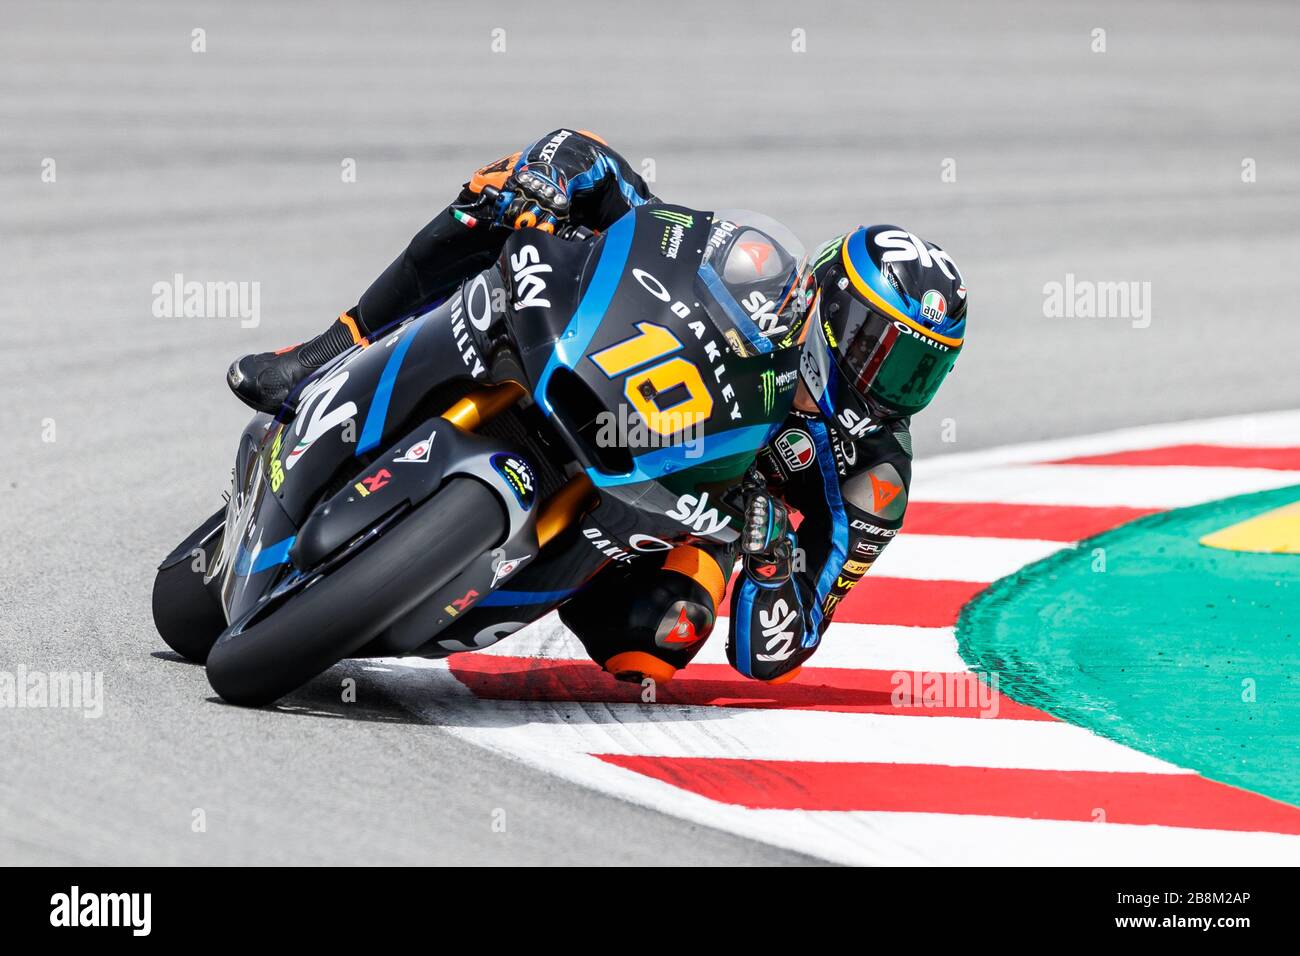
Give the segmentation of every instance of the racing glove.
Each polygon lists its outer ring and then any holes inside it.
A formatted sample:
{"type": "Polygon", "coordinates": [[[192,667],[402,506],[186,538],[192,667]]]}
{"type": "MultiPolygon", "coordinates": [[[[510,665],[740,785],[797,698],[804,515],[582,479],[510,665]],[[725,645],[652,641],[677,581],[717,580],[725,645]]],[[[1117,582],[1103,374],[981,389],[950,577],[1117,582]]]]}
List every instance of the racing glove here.
{"type": "Polygon", "coordinates": [[[773,585],[783,583],[788,580],[792,572],[794,548],[794,535],[790,530],[789,511],[785,504],[751,476],[745,487],[744,520],[740,541],[745,573],[760,583],[773,585]]]}
{"type": "Polygon", "coordinates": [[[570,211],[570,198],[567,178],[558,168],[547,162],[534,162],[523,165],[506,180],[497,203],[498,218],[501,223],[513,229],[533,227],[552,233],[558,224],[566,220],[570,211]]]}
{"type": "Polygon", "coordinates": [[[761,476],[752,472],[744,484],[744,519],[740,540],[744,571],[732,597],[732,627],[726,649],[728,662],[744,676],[770,682],[782,682],[795,678],[802,664],[816,649],[816,640],[803,647],[804,625],[798,582],[792,580],[797,538],[791,529],[787,506],[770,492],[761,476]]]}

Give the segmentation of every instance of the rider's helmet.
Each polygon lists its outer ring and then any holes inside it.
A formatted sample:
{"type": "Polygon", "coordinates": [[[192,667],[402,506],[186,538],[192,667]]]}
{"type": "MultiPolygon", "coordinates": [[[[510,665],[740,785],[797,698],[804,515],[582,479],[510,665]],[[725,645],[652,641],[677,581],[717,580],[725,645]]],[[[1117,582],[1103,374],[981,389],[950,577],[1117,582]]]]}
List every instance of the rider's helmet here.
{"type": "Polygon", "coordinates": [[[913,414],[928,406],[961,351],[965,334],[967,294],[959,269],[943,249],[893,225],[866,226],[827,244],[806,260],[792,297],[794,307],[806,310],[806,321],[798,323],[806,338],[800,364],[801,378],[823,414],[854,438],[877,424],[913,414]]]}

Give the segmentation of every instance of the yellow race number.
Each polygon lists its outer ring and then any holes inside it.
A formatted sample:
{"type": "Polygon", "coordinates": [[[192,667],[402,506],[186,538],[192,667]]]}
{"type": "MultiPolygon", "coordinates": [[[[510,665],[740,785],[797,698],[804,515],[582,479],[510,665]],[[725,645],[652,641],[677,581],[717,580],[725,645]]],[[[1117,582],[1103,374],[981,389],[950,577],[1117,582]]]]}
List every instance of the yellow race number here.
{"type": "Polygon", "coordinates": [[[683,357],[665,358],[682,348],[682,343],[668,327],[649,322],[641,322],[637,324],[638,334],[591,355],[592,361],[611,379],[626,375],[624,394],[651,430],[665,437],[705,420],[712,413],[713,399],[695,363],[683,357]],[[665,359],[647,368],[642,368],[659,359],[665,359]]]}

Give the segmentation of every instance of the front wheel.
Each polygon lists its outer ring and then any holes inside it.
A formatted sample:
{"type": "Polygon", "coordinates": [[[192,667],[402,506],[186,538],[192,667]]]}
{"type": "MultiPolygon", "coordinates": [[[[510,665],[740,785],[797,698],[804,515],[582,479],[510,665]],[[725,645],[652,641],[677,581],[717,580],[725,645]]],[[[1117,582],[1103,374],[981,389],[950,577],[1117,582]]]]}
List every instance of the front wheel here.
{"type": "Polygon", "coordinates": [[[496,495],[484,485],[470,478],[455,478],[398,524],[342,566],[287,600],[283,606],[243,631],[233,627],[222,634],[207,657],[207,675],[212,688],[227,702],[259,707],[280,698],[359,649],[430,594],[447,584],[475,559],[497,545],[506,535],[507,517],[496,495]]]}

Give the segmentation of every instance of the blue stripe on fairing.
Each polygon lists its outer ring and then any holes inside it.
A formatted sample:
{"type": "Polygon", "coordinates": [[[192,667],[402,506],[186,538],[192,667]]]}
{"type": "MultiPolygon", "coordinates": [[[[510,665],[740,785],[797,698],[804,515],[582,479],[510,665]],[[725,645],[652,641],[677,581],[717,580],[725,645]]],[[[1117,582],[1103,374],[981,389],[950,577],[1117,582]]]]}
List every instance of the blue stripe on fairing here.
{"type": "Polygon", "coordinates": [[[822,421],[809,423],[808,428],[814,439],[817,451],[817,459],[823,482],[823,487],[832,518],[831,535],[831,552],[823,566],[817,582],[810,611],[811,627],[805,634],[802,642],[804,647],[813,646],[818,642],[823,617],[822,604],[842,570],[847,553],[848,535],[848,523],[843,504],[838,476],[826,426],[822,421]]]}
{"type": "Polygon", "coordinates": [[[544,408],[548,415],[553,413],[547,393],[550,378],[558,367],[572,368],[580,361],[598,328],[614,296],[625,268],[635,229],[635,215],[629,212],[615,222],[605,234],[598,261],[591,281],[586,292],[561,336],[555,342],[553,351],[534,389],[534,397],[544,408]]]}
{"type": "Polygon", "coordinates": [[[477,606],[517,606],[543,604],[562,600],[577,592],[578,587],[557,591],[534,592],[526,591],[511,591],[501,590],[492,592],[479,601],[477,606]]]}
{"type": "Polygon", "coordinates": [[[774,347],[770,341],[762,335],[761,331],[757,325],[736,302],[734,297],[711,265],[704,262],[698,271],[699,275],[713,298],[726,313],[736,327],[759,352],[764,354],[772,352],[774,347]]]}
{"type": "Polygon", "coordinates": [[[767,443],[774,428],[783,424],[778,422],[773,425],[763,424],[743,427],[703,436],[700,442],[709,450],[697,457],[688,456],[694,446],[674,445],[658,449],[635,458],[633,471],[622,475],[609,475],[592,468],[587,469],[588,476],[599,488],[657,480],[672,472],[683,470],[708,462],[746,451],[756,452],[767,443]]]}
{"type": "Polygon", "coordinates": [[[236,576],[249,576],[287,562],[289,557],[289,551],[296,540],[294,535],[280,541],[262,548],[254,560],[251,553],[241,547],[236,563],[235,572],[236,576]]]}
{"type": "Polygon", "coordinates": [[[413,325],[409,331],[403,334],[392,350],[381,376],[368,411],[367,416],[354,454],[359,457],[377,446],[381,440],[395,381],[402,362],[411,343],[422,326],[413,325]]]}

